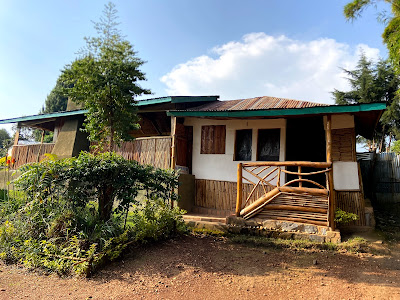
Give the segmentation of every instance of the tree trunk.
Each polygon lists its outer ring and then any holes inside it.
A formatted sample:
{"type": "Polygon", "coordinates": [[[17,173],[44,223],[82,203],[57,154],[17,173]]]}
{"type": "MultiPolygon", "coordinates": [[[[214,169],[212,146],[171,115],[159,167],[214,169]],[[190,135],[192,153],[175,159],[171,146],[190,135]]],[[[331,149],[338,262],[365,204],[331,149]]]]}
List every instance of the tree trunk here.
{"type": "Polygon", "coordinates": [[[106,185],[101,188],[101,189],[99,197],[99,204],[98,209],[99,215],[101,220],[106,221],[107,221],[111,218],[111,214],[113,205],[113,189],[112,185],[106,185]]]}
{"type": "Polygon", "coordinates": [[[110,133],[110,139],[109,152],[113,152],[114,150],[114,130],[113,126],[111,126],[110,133]]]}
{"type": "Polygon", "coordinates": [[[385,126],[383,126],[382,132],[382,136],[379,148],[379,153],[382,153],[383,151],[385,136],[385,126]]]}

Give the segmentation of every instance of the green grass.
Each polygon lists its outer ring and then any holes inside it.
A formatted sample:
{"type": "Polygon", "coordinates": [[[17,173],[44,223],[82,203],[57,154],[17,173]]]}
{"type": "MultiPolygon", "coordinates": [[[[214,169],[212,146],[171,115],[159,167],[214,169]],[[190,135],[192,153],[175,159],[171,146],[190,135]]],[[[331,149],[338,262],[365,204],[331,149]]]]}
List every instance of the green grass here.
{"type": "Polygon", "coordinates": [[[371,248],[369,243],[364,238],[356,237],[347,241],[338,244],[329,242],[325,243],[319,243],[303,239],[290,239],[270,238],[259,236],[254,236],[239,234],[227,234],[221,231],[195,228],[191,228],[189,232],[195,236],[205,236],[220,237],[232,243],[253,247],[258,247],[278,249],[305,250],[334,251],[344,251],[352,253],[375,253],[375,251],[371,248]]]}

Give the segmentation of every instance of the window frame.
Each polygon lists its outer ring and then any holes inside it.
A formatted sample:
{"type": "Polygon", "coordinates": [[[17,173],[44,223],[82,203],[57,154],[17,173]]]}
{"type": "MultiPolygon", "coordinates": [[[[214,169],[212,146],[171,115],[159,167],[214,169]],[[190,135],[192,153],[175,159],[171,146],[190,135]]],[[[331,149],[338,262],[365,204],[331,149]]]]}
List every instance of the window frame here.
{"type": "Polygon", "coordinates": [[[200,146],[200,154],[226,154],[226,125],[201,125],[200,146]],[[215,137],[216,134],[220,134],[216,132],[221,132],[221,136],[215,137]],[[208,127],[208,131],[204,130],[208,127]],[[211,143],[209,145],[204,143],[211,143]]]}
{"type": "Polygon", "coordinates": [[[234,151],[233,160],[236,161],[252,161],[253,153],[252,154],[253,150],[253,129],[251,128],[249,128],[244,129],[236,129],[235,132],[234,151]],[[238,156],[238,145],[237,147],[238,139],[238,131],[250,131],[250,139],[251,137],[250,144],[250,159],[240,159],[236,156],[238,156]]]}
{"type": "Polygon", "coordinates": [[[257,142],[256,157],[256,161],[280,161],[281,140],[281,128],[259,128],[257,131],[257,142]],[[261,160],[259,151],[260,149],[260,131],[267,131],[269,130],[278,131],[278,151],[277,160],[261,160]]]}

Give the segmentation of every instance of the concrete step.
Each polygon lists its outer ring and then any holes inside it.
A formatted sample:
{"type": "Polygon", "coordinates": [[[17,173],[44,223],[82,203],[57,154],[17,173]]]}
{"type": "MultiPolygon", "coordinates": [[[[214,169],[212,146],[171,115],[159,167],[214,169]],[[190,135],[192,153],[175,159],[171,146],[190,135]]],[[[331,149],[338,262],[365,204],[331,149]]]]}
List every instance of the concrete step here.
{"type": "Polygon", "coordinates": [[[209,216],[195,215],[189,214],[187,214],[183,216],[183,219],[186,221],[192,221],[199,222],[197,221],[206,222],[210,222],[226,224],[226,219],[225,217],[209,216]]]}

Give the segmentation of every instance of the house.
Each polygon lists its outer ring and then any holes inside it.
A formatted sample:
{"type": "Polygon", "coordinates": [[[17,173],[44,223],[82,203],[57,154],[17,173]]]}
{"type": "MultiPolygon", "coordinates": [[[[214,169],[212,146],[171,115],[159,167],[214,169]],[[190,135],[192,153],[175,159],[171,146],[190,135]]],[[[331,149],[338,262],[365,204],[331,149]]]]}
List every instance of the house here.
{"type": "MultiPolygon", "coordinates": [[[[177,169],[182,174],[179,194],[183,195],[180,205],[192,213],[225,216],[235,214],[243,218],[257,221],[270,220],[279,220],[323,226],[331,230],[335,229],[334,214],[336,207],[357,214],[360,218],[353,225],[364,226],[368,225],[360,175],[356,159],[356,135],[371,138],[375,127],[385,107],[385,103],[375,103],[340,106],[271,97],[260,97],[227,101],[220,101],[217,96],[200,96],[196,97],[174,96],[144,100],[138,102],[141,129],[132,133],[136,138],[135,142],[125,143],[116,151],[127,158],[164,168],[169,167],[177,169]]],[[[72,110],[65,112],[3,120],[0,124],[13,122],[21,126],[29,126],[54,131],[55,143],[46,150],[62,157],[75,155],[89,147],[86,137],[79,129],[84,119],[85,110],[72,110]]],[[[18,165],[28,162],[26,158],[14,152],[18,165]]],[[[44,153],[42,149],[38,149],[33,157],[39,159],[44,153]]],[[[15,152],[19,148],[16,141],[15,152]]]]}

